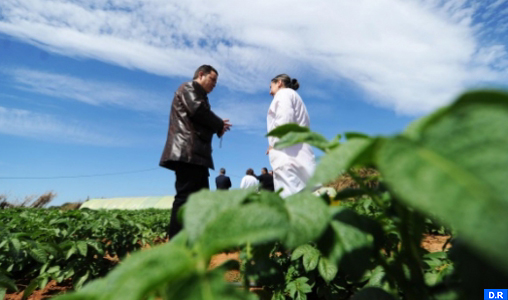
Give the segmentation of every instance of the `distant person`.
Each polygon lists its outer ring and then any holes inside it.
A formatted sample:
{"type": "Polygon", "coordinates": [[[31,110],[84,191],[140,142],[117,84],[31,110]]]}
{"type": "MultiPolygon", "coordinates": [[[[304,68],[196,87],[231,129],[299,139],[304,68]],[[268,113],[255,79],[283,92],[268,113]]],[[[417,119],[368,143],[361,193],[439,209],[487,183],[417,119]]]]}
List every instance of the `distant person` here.
{"type": "Polygon", "coordinates": [[[182,84],[175,93],[171,106],[167,139],[160,161],[159,165],[174,171],[176,176],[175,188],[176,190],[168,232],[170,239],[182,229],[182,225],[178,221],[178,212],[180,207],[186,203],[189,195],[202,189],[209,189],[209,168],[214,169],[212,154],[212,141],[214,133],[220,138],[232,126],[227,119],[221,119],[212,112],[207,95],[214,89],[218,78],[218,73],[212,66],[202,65],[195,71],[193,80],[182,84]]]}
{"type": "Polygon", "coordinates": [[[221,168],[220,171],[220,175],[216,177],[215,181],[216,183],[216,189],[219,190],[228,190],[230,189],[232,185],[229,177],[224,175],[226,174],[226,170],[223,168],[221,168]]]}
{"type": "Polygon", "coordinates": [[[241,189],[247,189],[253,187],[257,187],[259,184],[259,182],[254,173],[253,169],[249,168],[246,172],[246,175],[242,178],[240,186],[241,189]]]}
{"type": "MultiPolygon", "coordinates": [[[[312,149],[310,145],[304,143],[278,150],[273,148],[278,139],[274,137],[268,137],[269,146],[267,152],[274,174],[274,186],[275,190],[282,188],[281,196],[284,197],[294,194],[305,188],[307,182],[312,175],[315,169],[315,157],[312,149]]],[[[299,82],[295,79],[291,79],[287,74],[281,74],[271,80],[270,89],[270,94],[274,97],[268,111],[267,120],[267,128],[268,132],[281,125],[289,123],[295,123],[301,126],[310,127],[310,119],[306,108],[301,97],[296,91],[299,87],[299,82]]]]}
{"type": "Polygon", "coordinates": [[[273,175],[270,175],[268,172],[267,168],[262,168],[261,171],[261,175],[257,176],[258,181],[259,180],[261,188],[270,191],[274,191],[274,184],[273,175]]]}

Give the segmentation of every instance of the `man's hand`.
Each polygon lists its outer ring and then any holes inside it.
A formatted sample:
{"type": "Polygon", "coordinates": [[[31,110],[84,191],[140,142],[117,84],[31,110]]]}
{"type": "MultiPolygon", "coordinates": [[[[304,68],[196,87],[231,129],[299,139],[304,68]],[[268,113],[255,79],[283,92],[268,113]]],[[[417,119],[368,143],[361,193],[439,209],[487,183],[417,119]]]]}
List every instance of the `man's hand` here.
{"type": "Polygon", "coordinates": [[[232,125],[233,124],[229,123],[229,119],[223,119],[224,125],[222,131],[217,135],[220,137],[222,137],[226,131],[229,131],[232,126],[232,125]]]}
{"type": "Polygon", "coordinates": [[[266,155],[268,155],[271,149],[272,151],[273,147],[271,146],[269,146],[266,152],[266,155]]]}

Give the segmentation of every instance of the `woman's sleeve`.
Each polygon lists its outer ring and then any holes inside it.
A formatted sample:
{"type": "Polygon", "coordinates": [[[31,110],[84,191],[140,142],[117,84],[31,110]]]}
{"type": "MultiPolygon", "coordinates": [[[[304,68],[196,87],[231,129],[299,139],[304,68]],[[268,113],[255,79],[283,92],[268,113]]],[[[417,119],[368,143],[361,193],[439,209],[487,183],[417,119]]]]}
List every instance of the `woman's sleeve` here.
{"type": "MultiPolygon", "coordinates": [[[[279,91],[274,98],[274,106],[273,110],[274,116],[272,124],[272,129],[285,124],[294,122],[294,110],[291,99],[289,94],[283,91],[279,91]]],[[[269,137],[269,145],[273,146],[279,139],[274,137],[269,137]]]]}
{"type": "Polygon", "coordinates": [[[294,108],[289,94],[284,91],[278,92],[275,97],[276,97],[275,115],[274,122],[275,127],[285,124],[294,122],[294,108]]]}

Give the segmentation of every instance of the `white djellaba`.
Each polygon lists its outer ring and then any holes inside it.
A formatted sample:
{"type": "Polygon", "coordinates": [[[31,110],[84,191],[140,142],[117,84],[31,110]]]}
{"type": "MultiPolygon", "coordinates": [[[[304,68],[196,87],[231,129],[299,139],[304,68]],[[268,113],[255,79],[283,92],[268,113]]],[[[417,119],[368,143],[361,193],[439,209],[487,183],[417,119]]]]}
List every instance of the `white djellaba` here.
{"type": "MultiPolygon", "coordinates": [[[[310,145],[304,143],[278,150],[272,148],[269,152],[269,158],[274,174],[274,187],[276,191],[281,188],[283,188],[281,195],[284,198],[296,193],[305,188],[307,182],[313,174],[316,166],[314,153],[310,145]]],[[[290,88],[281,88],[275,94],[268,111],[267,120],[267,128],[268,132],[281,125],[289,123],[295,123],[301,126],[310,127],[310,119],[306,107],[298,93],[294,90],[290,88]]],[[[279,138],[272,137],[268,137],[269,146],[273,147],[279,138]]]]}

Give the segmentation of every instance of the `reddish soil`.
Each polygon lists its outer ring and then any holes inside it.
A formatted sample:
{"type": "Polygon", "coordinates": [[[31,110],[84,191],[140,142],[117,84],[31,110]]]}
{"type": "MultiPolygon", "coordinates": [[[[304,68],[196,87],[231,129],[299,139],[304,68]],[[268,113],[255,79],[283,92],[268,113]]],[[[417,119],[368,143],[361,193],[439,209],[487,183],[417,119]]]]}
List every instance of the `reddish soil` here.
{"type": "MultiPolygon", "coordinates": [[[[27,298],[30,300],[49,299],[61,293],[73,288],[71,280],[66,280],[59,284],[54,280],[50,280],[44,289],[35,291],[27,298]]],[[[27,285],[18,285],[19,293],[6,294],[4,300],[21,300],[23,297],[24,289],[27,285]]]]}
{"type": "MultiPolygon", "coordinates": [[[[240,261],[239,258],[239,252],[235,252],[231,253],[224,253],[218,254],[212,257],[212,258],[209,265],[209,269],[211,269],[215,268],[219,266],[223,263],[229,260],[235,260],[240,261]]],[[[241,280],[241,275],[239,271],[237,270],[230,270],[232,271],[227,271],[225,275],[225,278],[227,282],[240,282],[241,280]]]]}
{"type": "Polygon", "coordinates": [[[425,234],[421,244],[422,248],[423,248],[430,252],[438,252],[448,250],[451,246],[451,245],[445,243],[447,242],[450,237],[451,236],[439,235],[433,235],[425,234]],[[442,249],[445,245],[446,244],[446,249],[442,249]]]}

